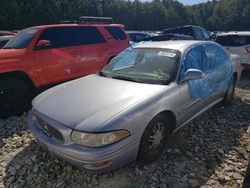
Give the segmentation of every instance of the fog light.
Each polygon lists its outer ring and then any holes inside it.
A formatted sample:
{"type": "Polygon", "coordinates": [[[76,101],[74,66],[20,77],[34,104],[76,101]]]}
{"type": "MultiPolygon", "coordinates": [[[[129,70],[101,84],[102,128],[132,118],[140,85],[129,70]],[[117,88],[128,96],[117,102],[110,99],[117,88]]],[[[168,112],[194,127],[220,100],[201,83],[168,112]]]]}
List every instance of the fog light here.
{"type": "Polygon", "coordinates": [[[97,167],[101,167],[109,165],[113,162],[111,161],[105,161],[103,162],[93,163],[92,166],[97,167]]]}

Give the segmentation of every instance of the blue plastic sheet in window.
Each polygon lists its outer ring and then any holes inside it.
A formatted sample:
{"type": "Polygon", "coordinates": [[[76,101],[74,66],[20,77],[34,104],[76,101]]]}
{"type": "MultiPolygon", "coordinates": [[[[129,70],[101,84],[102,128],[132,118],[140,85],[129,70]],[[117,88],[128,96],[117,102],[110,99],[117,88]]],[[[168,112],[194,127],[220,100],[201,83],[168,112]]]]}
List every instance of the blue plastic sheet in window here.
{"type": "Polygon", "coordinates": [[[216,45],[212,44],[205,44],[207,45],[198,46],[190,48],[186,55],[186,56],[182,64],[181,71],[182,76],[189,69],[198,69],[204,72],[204,78],[197,80],[192,80],[188,81],[189,88],[189,92],[192,99],[196,99],[203,98],[212,94],[227,90],[232,82],[233,77],[232,74],[233,70],[232,69],[232,64],[229,55],[220,47],[216,45]]]}

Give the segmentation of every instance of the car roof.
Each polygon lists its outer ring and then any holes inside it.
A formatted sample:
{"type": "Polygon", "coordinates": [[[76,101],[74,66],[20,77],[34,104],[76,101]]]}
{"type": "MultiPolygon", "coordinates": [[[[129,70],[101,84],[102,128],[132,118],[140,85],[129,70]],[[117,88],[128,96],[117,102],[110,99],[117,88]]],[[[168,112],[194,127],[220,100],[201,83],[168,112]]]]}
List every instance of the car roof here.
{"type": "Polygon", "coordinates": [[[250,31],[232,31],[228,32],[224,32],[217,35],[217,36],[221,36],[236,35],[240,35],[245,36],[245,35],[249,36],[250,35],[250,31]]]}
{"type": "Polygon", "coordinates": [[[206,41],[188,40],[175,40],[171,41],[167,41],[151,42],[143,42],[138,44],[133,48],[159,48],[170,49],[179,51],[183,53],[184,52],[191,47],[196,45],[209,44],[214,44],[218,45],[217,43],[210,41],[206,41]]]}
{"type": "Polygon", "coordinates": [[[184,26],[180,26],[169,28],[164,29],[167,31],[167,30],[171,30],[185,28],[198,28],[205,29],[199,26],[193,25],[182,25],[184,26]]]}
{"type": "Polygon", "coordinates": [[[110,26],[119,27],[123,27],[123,25],[121,24],[100,24],[96,23],[82,24],[77,24],[71,23],[73,24],[54,24],[48,25],[34,26],[30,28],[37,28],[41,29],[44,28],[59,27],[63,27],[78,26],[93,26],[98,27],[103,26],[101,27],[106,26],[110,26]]]}

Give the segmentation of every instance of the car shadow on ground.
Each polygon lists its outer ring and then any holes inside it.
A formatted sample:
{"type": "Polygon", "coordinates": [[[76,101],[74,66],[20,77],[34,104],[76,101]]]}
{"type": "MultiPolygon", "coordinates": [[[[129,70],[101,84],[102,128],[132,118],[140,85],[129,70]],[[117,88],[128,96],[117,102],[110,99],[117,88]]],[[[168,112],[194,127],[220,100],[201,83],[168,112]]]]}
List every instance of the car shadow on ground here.
{"type": "MultiPolygon", "coordinates": [[[[168,145],[161,156],[156,162],[146,165],[139,162],[135,162],[119,169],[113,171],[102,173],[95,173],[81,170],[68,164],[64,161],[51,156],[39,146],[33,138],[25,146],[20,145],[20,151],[17,147],[16,152],[6,165],[4,174],[2,174],[3,179],[3,183],[5,187],[15,186],[20,187],[114,187],[148,187],[152,185],[155,187],[184,187],[189,185],[191,181],[199,185],[205,185],[213,176],[217,176],[225,167],[225,163],[229,160],[232,169],[234,163],[241,162],[244,166],[248,157],[246,153],[246,130],[250,123],[250,105],[238,98],[234,101],[232,105],[227,106],[217,105],[197,118],[173,135],[168,145]],[[233,159],[228,158],[233,157],[233,159]]],[[[226,179],[218,180],[222,185],[226,183],[226,179]]]]}

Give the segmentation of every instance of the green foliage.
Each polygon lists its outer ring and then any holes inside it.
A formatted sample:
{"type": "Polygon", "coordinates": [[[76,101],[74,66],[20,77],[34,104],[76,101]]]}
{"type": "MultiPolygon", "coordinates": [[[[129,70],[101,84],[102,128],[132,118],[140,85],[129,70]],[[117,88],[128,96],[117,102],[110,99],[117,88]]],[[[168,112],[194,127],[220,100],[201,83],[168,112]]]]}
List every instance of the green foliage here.
{"type": "Polygon", "coordinates": [[[215,0],[191,6],[185,6],[179,2],[174,0],[154,0],[151,2],[142,2],[138,0],[0,0],[0,6],[1,10],[0,15],[0,30],[16,29],[20,29],[36,25],[56,23],[62,20],[73,20],[83,15],[90,16],[110,16],[114,18],[115,22],[125,24],[127,29],[132,30],[161,30],[165,28],[181,25],[193,24],[201,26],[211,30],[250,30],[250,0],[215,0]]]}

